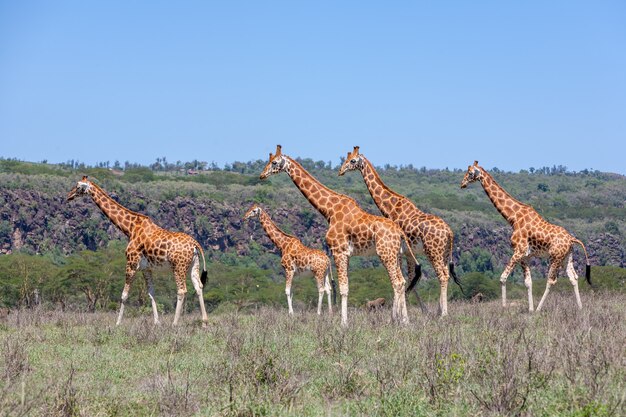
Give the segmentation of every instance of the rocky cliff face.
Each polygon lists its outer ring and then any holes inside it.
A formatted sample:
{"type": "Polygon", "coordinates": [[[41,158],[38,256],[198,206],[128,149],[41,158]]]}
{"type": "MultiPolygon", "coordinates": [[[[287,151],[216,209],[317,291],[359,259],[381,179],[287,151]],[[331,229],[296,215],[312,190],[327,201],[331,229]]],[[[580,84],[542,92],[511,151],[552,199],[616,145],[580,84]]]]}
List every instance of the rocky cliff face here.
{"type": "MultiPolygon", "coordinates": [[[[28,189],[0,189],[0,255],[22,250],[38,253],[56,252],[66,254],[85,249],[95,250],[112,240],[125,238],[102,213],[89,198],[85,198],[66,203],[64,194],[46,193],[28,189]]],[[[139,193],[130,193],[120,203],[132,209],[149,215],[156,223],[165,228],[185,232],[197,239],[206,250],[209,259],[225,252],[247,257],[250,252],[250,240],[257,242],[269,251],[275,251],[273,245],[257,222],[244,222],[241,217],[249,207],[248,203],[214,201],[205,197],[177,197],[161,201],[151,201],[139,193]]],[[[455,258],[462,253],[478,247],[487,250],[494,257],[494,268],[502,268],[509,259],[512,253],[509,242],[511,230],[509,226],[500,222],[488,226],[468,221],[455,228],[455,258]]],[[[308,245],[322,249],[327,226],[325,219],[306,205],[291,205],[285,204],[271,209],[271,216],[281,228],[300,237],[308,245]]],[[[626,258],[623,241],[620,237],[600,230],[585,241],[592,265],[605,265],[626,266],[626,258]]],[[[575,257],[576,262],[585,262],[581,251],[576,248],[575,257]]]]}

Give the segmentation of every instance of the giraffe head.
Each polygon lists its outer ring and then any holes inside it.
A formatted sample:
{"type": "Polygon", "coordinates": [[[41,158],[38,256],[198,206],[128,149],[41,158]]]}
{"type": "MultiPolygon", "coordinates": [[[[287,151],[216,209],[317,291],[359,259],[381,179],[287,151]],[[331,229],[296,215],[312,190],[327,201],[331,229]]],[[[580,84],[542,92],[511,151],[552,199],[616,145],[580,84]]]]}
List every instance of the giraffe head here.
{"type": "Polygon", "coordinates": [[[260,207],[256,204],[254,204],[246,213],[243,217],[244,221],[250,219],[254,217],[259,217],[262,211],[261,207],[260,207]]]}
{"type": "Polygon", "coordinates": [[[359,152],[359,146],[355,146],[352,152],[348,152],[345,160],[339,171],[340,176],[344,175],[347,171],[358,170],[362,169],[364,165],[363,156],[359,152]]]}
{"type": "Polygon", "coordinates": [[[77,182],[76,186],[68,193],[67,197],[67,201],[71,201],[77,196],[86,195],[84,194],[89,194],[92,189],[92,183],[89,181],[87,176],[83,176],[81,180],[77,182]]]}
{"type": "Polygon", "coordinates": [[[478,166],[478,161],[474,161],[474,164],[469,166],[467,171],[461,183],[461,188],[466,188],[468,184],[477,181],[481,181],[483,173],[482,172],[482,168],[478,166]]]}
{"type": "Polygon", "coordinates": [[[271,152],[269,155],[269,161],[260,176],[260,179],[265,179],[271,175],[278,173],[282,171],[286,171],[289,166],[289,162],[287,158],[283,155],[281,149],[281,145],[277,145],[276,149],[276,153],[274,156],[271,152]]]}

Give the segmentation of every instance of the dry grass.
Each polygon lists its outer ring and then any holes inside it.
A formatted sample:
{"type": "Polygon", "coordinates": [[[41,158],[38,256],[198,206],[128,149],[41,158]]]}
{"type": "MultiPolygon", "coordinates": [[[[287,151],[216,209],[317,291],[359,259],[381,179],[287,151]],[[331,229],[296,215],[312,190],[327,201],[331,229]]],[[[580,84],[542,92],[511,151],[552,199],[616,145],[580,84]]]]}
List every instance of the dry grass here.
{"type": "Polygon", "coordinates": [[[145,415],[189,416],[194,415],[295,415],[299,416],[338,415],[396,416],[401,415],[544,416],[624,415],[626,368],[626,296],[611,294],[587,294],[583,311],[575,310],[573,297],[554,295],[540,314],[526,314],[524,305],[503,310],[498,303],[451,303],[451,316],[444,319],[423,315],[416,309],[410,309],[411,325],[401,327],[390,324],[390,311],[386,308],[379,312],[350,311],[350,328],[341,329],[338,316],[318,318],[311,310],[289,317],[284,309],[260,309],[250,313],[231,313],[211,316],[209,328],[203,331],[193,315],[185,316],[182,327],[153,326],[147,317],[130,318],[119,328],[114,327],[115,313],[70,313],[27,310],[12,312],[0,327],[1,368],[0,416],[37,415],[74,416],[145,415]]]}

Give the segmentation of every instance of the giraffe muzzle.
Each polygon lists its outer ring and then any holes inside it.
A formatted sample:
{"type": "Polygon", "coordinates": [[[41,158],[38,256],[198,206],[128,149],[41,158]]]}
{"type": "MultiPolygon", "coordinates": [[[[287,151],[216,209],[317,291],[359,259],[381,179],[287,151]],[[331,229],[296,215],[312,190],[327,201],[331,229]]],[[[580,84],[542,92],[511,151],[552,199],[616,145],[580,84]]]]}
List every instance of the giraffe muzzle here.
{"type": "Polygon", "coordinates": [[[74,199],[76,196],[77,192],[76,187],[70,191],[67,196],[67,200],[65,201],[70,201],[74,199]]]}

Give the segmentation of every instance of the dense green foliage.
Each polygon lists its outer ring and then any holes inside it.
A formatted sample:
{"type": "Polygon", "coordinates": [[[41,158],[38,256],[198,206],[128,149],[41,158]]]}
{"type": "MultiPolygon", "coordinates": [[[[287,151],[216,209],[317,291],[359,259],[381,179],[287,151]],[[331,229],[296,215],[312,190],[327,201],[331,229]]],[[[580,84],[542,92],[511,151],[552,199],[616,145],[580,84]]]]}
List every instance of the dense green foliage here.
{"type": "MultiPolygon", "coordinates": [[[[3,295],[0,306],[16,307],[34,305],[35,288],[41,302],[47,305],[60,305],[64,308],[87,310],[116,309],[124,283],[125,263],[123,242],[113,241],[107,247],[97,251],[82,251],[67,257],[59,257],[18,254],[0,257],[0,290],[3,295]]],[[[274,275],[270,269],[262,269],[250,262],[241,264],[216,262],[207,264],[208,280],[204,293],[209,311],[216,309],[251,308],[264,305],[286,306],[284,291],[284,274],[274,275]]],[[[393,294],[385,269],[381,267],[369,268],[352,268],[350,272],[350,304],[363,305],[366,300],[382,297],[392,300],[393,294]]],[[[500,297],[500,282],[491,271],[467,273],[461,277],[466,295],[451,281],[448,292],[452,299],[468,299],[480,291],[488,299],[500,297]]],[[[626,268],[610,267],[592,267],[594,289],[622,292],[626,291],[626,268]]],[[[162,311],[169,312],[173,310],[176,300],[176,288],[171,271],[164,267],[155,271],[156,298],[162,311]]],[[[302,308],[317,305],[317,288],[312,274],[308,272],[297,276],[292,288],[296,307],[302,308]]],[[[143,275],[138,274],[132,288],[129,301],[131,305],[149,307],[143,275]]],[[[423,280],[418,285],[418,290],[427,301],[437,301],[439,294],[439,282],[435,279],[423,280]]],[[[525,298],[525,290],[521,279],[512,279],[509,284],[509,296],[513,298],[525,298]]],[[[569,281],[565,277],[555,286],[556,291],[571,293],[569,281]]],[[[536,279],[534,287],[535,296],[540,296],[545,286],[545,279],[536,279]]],[[[580,285],[582,293],[588,292],[590,288],[581,278],[580,285]]],[[[186,307],[197,310],[197,304],[189,302],[186,307]]],[[[280,257],[269,254],[277,263],[280,257]]],[[[191,295],[194,291],[189,281],[188,286],[191,295]]],[[[413,296],[409,294],[409,302],[414,303],[413,296]]]]}
{"type": "MultiPolygon", "coordinates": [[[[185,231],[195,237],[206,250],[210,280],[205,296],[211,310],[222,304],[240,306],[263,304],[284,305],[283,274],[278,255],[258,224],[241,222],[241,216],[252,203],[261,203],[283,229],[300,237],[310,246],[321,248],[327,223],[300,194],[286,175],[277,175],[266,181],[257,178],[265,163],[260,160],[246,163],[236,162],[224,168],[190,173],[189,169],[207,166],[200,162],[170,164],[162,157],[149,168],[127,163],[109,170],[107,162],[91,168],[73,161],[61,165],[39,164],[0,159],[0,251],[11,255],[0,255],[0,285],[3,289],[0,304],[12,306],[32,304],[35,288],[43,301],[89,309],[114,308],[121,292],[124,273],[124,238],[89,200],[64,203],[64,196],[81,176],[86,174],[131,209],[146,214],[168,229],[185,231]]],[[[565,227],[586,242],[594,267],[594,280],[600,285],[622,289],[626,257],[624,244],[626,179],[622,176],[595,171],[569,172],[562,166],[510,173],[493,168],[491,173],[514,196],[533,205],[549,220],[565,227]]],[[[385,166],[378,168],[382,178],[390,187],[412,199],[420,209],[442,216],[455,231],[455,263],[470,296],[479,291],[488,296],[497,291],[497,278],[510,255],[508,226],[476,183],[466,191],[458,188],[464,171],[385,166]]],[[[386,275],[375,258],[356,258],[351,259],[350,300],[354,304],[392,293],[386,275]]],[[[356,198],[365,210],[378,213],[359,173],[352,172],[340,178],[330,163],[302,159],[301,163],[326,185],[356,198]]],[[[176,296],[171,275],[166,269],[157,273],[157,296],[163,309],[168,312],[176,296]]],[[[294,288],[297,302],[310,304],[316,301],[316,290],[312,278],[308,275],[297,279],[294,288]]],[[[538,262],[533,265],[535,291],[542,292],[545,266],[538,262]]],[[[438,283],[431,278],[420,283],[420,291],[432,298],[438,295],[438,283]]],[[[140,276],[134,284],[132,297],[138,305],[145,302],[144,283],[140,276]]],[[[418,255],[427,277],[434,277],[432,269],[423,255],[418,255]]],[[[581,275],[582,254],[578,249],[575,253],[576,266],[581,275]]],[[[520,274],[518,269],[510,279],[513,288],[519,286],[520,274]]],[[[462,297],[456,286],[451,284],[450,297],[462,297]]]]}

